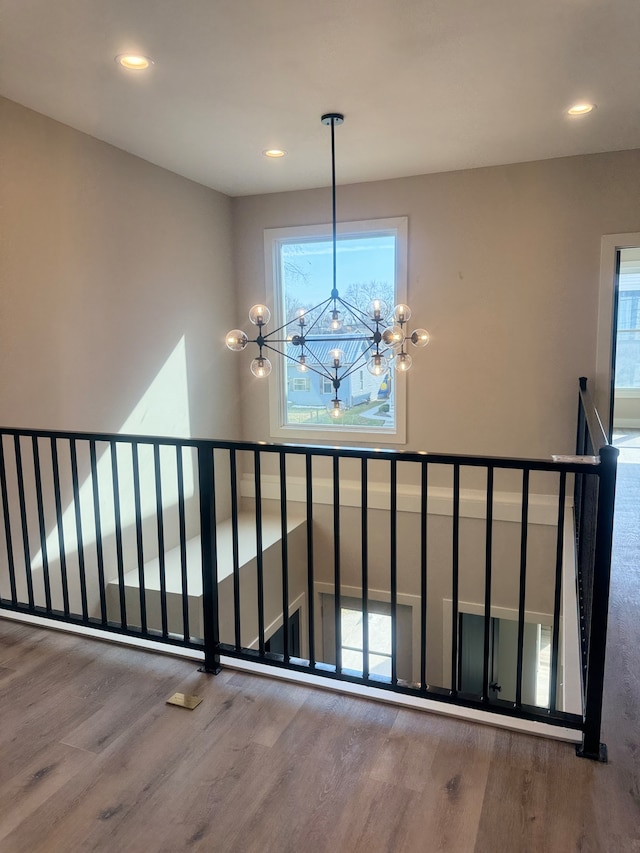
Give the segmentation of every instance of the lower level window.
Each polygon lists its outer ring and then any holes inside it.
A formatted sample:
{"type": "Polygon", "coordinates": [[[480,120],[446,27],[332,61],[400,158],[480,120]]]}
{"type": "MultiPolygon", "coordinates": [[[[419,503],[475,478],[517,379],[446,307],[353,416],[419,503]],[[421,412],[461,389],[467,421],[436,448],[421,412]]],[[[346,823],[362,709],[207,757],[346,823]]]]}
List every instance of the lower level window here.
{"type": "MultiPolygon", "coordinates": [[[[391,616],[386,614],[369,612],[368,617],[368,638],[369,644],[368,667],[370,673],[385,676],[391,678],[391,645],[392,641],[391,624],[391,616]]],[[[343,607],[341,611],[342,663],[344,668],[351,669],[362,672],[363,668],[363,649],[364,641],[363,622],[364,618],[362,610],[351,609],[343,607]]]]}

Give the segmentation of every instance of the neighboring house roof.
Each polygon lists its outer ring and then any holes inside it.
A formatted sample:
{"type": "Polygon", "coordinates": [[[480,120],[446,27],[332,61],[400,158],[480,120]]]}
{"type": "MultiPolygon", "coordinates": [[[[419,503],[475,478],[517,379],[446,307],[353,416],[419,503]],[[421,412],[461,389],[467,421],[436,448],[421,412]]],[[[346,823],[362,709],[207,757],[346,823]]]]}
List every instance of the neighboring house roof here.
{"type": "MultiPolygon", "coordinates": [[[[333,358],[332,353],[336,348],[341,350],[344,354],[343,363],[348,364],[354,363],[368,347],[368,344],[362,341],[350,341],[344,342],[327,340],[329,341],[317,342],[313,344],[313,353],[319,362],[324,365],[328,366],[332,365],[333,358]]],[[[301,347],[292,344],[288,344],[287,349],[287,355],[297,360],[301,353],[301,347]]],[[[311,353],[306,352],[309,364],[313,367],[316,362],[311,353]]],[[[293,367],[293,362],[288,363],[293,367]]]]}

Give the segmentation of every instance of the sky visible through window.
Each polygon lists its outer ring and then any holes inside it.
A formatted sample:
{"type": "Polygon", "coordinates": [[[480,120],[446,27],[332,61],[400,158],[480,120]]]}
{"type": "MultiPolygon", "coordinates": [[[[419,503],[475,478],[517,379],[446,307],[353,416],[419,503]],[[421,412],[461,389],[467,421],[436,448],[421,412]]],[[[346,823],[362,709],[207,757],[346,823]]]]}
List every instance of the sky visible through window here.
{"type": "MultiPolygon", "coordinates": [[[[329,416],[326,405],[335,392],[330,382],[317,375],[311,375],[310,383],[304,388],[295,380],[296,366],[292,362],[287,364],[285,423],[311,427],[395,429],[394,384],[389,375],[373,377],[366,372],[366,358],[357,370],[343,381],[339,394],[347,410],[339,422],[329,416]]],[[[364,313],[374,297],[382,299],[391,311],[396,301],[396,233],[368,233],[338,236],[336,257],[337,286],[340,297],[364,313]]],[[[333,245],[330,237],[288,240],[280,244],[281,315],[285,321],[295,320],[300,310],[310,311],[330,298],[333,282],[333,245]]],[[[344,331],[369,334],[362,324],[362,318],[341,305],[340,312],[344,331]]],[[[307,327],[313,334],[330,335],[327,325],[314,325],[319,315],[311,311],[307,316],[307,327]]],[[[343,343],[341,349],[348,359],[358,359],[357,345],[352,343],[347,354],[343,343]]],[[[328,356],[332,350],[329,344],[315,351],[328,356]]],[[[286,333],[292,334],[297,330],[290,326],[286,333]]]]}
{"type": "MultiPolygon", "coordinates": [[[[312,240],[283,243],[281,252],[284,294],[295,295],[301,303],[315,305],[329,297],[332,287],[332,270],[333,260],[331,239],[312,240]]],[[[395,288],[395,235],[371,235],[362,237],[339,237],[337,245],[337,285],[341,296],[345,298],[350,285],[358,283],[369,283],[374,281],[395,288]]]]}

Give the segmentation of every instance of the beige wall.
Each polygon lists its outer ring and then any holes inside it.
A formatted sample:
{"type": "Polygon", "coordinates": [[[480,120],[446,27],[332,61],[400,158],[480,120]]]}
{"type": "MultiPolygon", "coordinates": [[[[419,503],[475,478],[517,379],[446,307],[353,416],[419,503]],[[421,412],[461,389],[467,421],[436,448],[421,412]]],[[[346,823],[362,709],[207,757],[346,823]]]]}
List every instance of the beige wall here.
{"type": "Polygon", "coordinates": [[[175,431],[203,437],[234,437],[238,432],[234,363],[219,367],[220,345],[218,330],[235,324],[230,199],[6,100],[0,98],[0,228],[1,338],[0,381],[3,425],[117,432],[126,423],[168,358],[184,338],[184,358],[180,352],[179,376],[187,376],[189,430],[175,419],[175,407],[185,407],[185,393],[173,377],[157,401],[135,419],[140,431],[164,433],[172,423],[175,431]]]}
{"type": "MultiPolygon", "coordinates": [[[[640,226],[640,150],[570,158],[338,187],[338,219],[345,220],[409,216],[409,262],[408,299],[418,325],[424,325],[432,333],[432,345],[417,354],[408,382],[408,448],[443,452],[541,456],[572,451],[578,375],[594,376],[600,241],[602,234],[636,231],[640,226]]],[[[239,310],[270,297],[264,293],[263,228],[326,222],[330,219],[330,190],[325,189],[233,199],[236,271],[239,310]]],[[[269,439],[267,388],[249,374],[248,355],[242,355],[243,435],[247,440],[269,439]]]]}

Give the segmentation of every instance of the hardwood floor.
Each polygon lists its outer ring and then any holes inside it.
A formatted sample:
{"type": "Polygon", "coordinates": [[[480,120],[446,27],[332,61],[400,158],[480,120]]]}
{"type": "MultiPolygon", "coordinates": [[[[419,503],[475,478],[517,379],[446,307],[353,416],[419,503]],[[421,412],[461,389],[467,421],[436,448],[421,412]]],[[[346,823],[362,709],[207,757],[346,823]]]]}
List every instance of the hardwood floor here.
{"type": "Polygon", "coordinates": [[[227,670],[215,678],[198,673],[194,663],[0,620],[0,850],[4,853],[45,853],[99,851],[134,853],[299,851],[322,852],[426,851],[536,853],[640,853],[640,587],[639,552],[640,466],[621,466],[610,627],[604,731],[611,763],[603,765],[577,759],[571,746],[227,670]],[[175,691],[200,694],[205,701],[193,712],[164,704],[175,691]]]}
{"type": "Polygon", "coordinates": [[[2,853],[76,851],[389,851],[640,851],[640,814],[638,790],[637,718],[630,720],[631,705],[618,709],[606,732],[612,762],[606,766],[577,759],[570,746],[227,670],[215,678],[198,673],[193,663],[0,620],[0,683],[1,687],[0,846],[2,853]],[[174,691],[200,694],[205,700],[193,713],[164,704],[174,691]]]}

